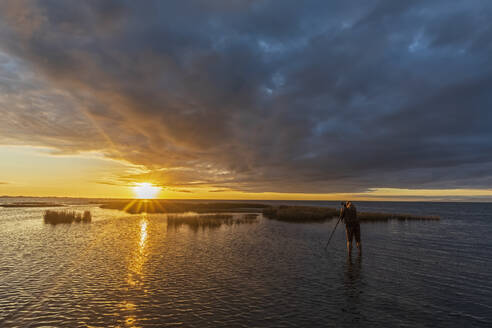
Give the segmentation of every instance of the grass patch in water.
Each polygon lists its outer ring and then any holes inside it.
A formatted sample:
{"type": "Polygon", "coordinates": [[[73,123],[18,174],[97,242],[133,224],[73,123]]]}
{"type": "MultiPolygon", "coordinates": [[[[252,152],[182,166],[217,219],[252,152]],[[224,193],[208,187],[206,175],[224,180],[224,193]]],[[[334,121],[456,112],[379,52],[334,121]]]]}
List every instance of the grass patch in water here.
{"type": "MultiPolygon", "coordinates": [[[[272,207],[274,206],[263,209],[263,215],[268,218],[282,221],[298,223],[319,222],[324,222],[331,219],[338,218],[340,211],[339,209],[323,207],[295,206],[284,206],[272,207]]],[[[394,220],[402,221],[419,220],[440,220],[438,216],[399,214],[372,212],[358,212],[358,216],[361,223],[370,222],[380,222],[394,220]]]]}
{"type": "Polygon", "coordinates": [[[101,208],[122,210],[132,214],[147,213],[183,213],[188,212],[205,213],[228,212],[233,212],[260,213],[265,208],[269,207],[268,205],[251,203],[215,202],[185,202],[165,200],[117,200],[113,201],[107,201],[100,205],[101,208]]]}
{"type": "Polygon", "coordinates": [[[207,214],[203,215],[167,215],[167,223],[168,227],[177,228],[185,225],[191,228],[192,230],[197,231],[201,228],[203,230],[207,228],[212,229],[217,229],[224,225],[230,226],[234,225],[254,223],[257,220],[258,214],[246,214],[235,218],[234,215],[226,214],[207,214]]]}
{"type": "Polygon", "coordinates": [[[291,206],[281,205],[283,206],[274,207],[274,206],[263,209],[263,215],[268,218],[282,221],[293,222],[323,222],[334,217],[339,215],[339,210],[331,208],[320,207],[300,206],[291,206]]]}
{"type": "Polygon", "coordinates": [[[85,211],[82,213],[74,211],[65,210],[63,211],[58,211],[48,210],[44,212],[44,222],[48,224],[63,224],[61,223],[69,224],[73,222],[80,223],[80,222],[84,223],[88,223],[92,221],[92,216],[90,211],[85,211]]]}
{"type": "MultiPolygon", "coordinates": [[[[258,203],[212,202],[188,202],[168,200],[111,200],[100,205],[101,208],[122,210],[133,214],[144,213],[183,213],[187,212],[206,213],[242,212],[247,213],[261,213],[268,218],[282,221],[298,223],[319,222],[330,220],[339,216],[339,209],[326,207],[304,206],[290,206],[286,205],[274,206],[258,203]]],[[[439,216],[420,215],[416,215],[401,213],[357,212],[361,222],[377,222],[395,220],[401,221],[420,220],[439,220],[439,216]]]]}
{"type": "Polygon", "coordinates": [[[63,207],[64,205],[63,204],[44,202],[16,202],[18,203],[14,203],[0,204],[0,207],[11,208],[21,208],[40,207],[63,207]]]}
{"type": "Polygon", "coordinates": [[[389,221],[393,220],[404,221],[423,221],[436,220],[440,220],[440,216],[430,215],[417,215],[402,213],[393,214],[391,213],[369,212],[362,212],[358,214],[359,219],[360,217],[361,222],[372,222],[389,221]]]}

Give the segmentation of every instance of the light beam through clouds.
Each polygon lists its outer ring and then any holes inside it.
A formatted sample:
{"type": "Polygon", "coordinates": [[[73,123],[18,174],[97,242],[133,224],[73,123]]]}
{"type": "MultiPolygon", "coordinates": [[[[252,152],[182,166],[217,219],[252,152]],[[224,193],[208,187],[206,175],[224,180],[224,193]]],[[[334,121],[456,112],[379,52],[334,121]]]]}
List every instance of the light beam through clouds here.
{"type": "MultiPolygon", "coordinates": [[[[218,198],[224,194],[256,198],[279,196],[329,197],[343,195],[388,196],[384,189],[406,198],[407,190],[421,190],[422,197],[460,197],[449,191],[460,189],[461,196],[487,197],[492,181],[492,93],[492,4],[485,1],[455,1],[451,7],[448,1],[334,1],[206,1],[193,0],[180,2],[72,1],[3,1],[0,5],[0,144],[49,147],[64,155],[97,152],[107,158],[137,166],[142,170],[120,171],[110,182],[122,186],[149,178],[164,187],[162,196],[218,198]]],[[[0,176],[0,181],[10,181],[9,177],[0,176]]]]}

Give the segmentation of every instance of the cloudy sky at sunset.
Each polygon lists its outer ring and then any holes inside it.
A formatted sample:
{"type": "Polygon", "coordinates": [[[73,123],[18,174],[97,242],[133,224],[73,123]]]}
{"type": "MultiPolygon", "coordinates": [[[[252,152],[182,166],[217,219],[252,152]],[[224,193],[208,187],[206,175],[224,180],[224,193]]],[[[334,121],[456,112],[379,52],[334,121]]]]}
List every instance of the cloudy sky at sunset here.
{"type": "Polygon", "coordinates": [[[167,1],[49,1],[5,0],[0,3],[0,195],[103,197],[132,197],[131,186],[140,181],[162,186],[161,198],[271,199],[397,199],[492,200],[492,2],[476,0],[389,1],[207,0],[167,1]]]}

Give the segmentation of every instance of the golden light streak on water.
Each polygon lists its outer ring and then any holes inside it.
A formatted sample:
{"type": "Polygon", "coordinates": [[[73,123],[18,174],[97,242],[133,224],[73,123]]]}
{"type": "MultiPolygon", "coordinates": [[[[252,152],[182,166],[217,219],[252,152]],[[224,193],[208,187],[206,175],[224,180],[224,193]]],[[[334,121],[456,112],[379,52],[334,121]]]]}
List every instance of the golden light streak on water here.
{"type": "MultiPolygon", "coordinates": [[[[145,288],[143,280],[144,276],[144,265],[148,256],[147,248],[148,234],[148,219],[146,214],[144,214],[139,222],[136,248],[130,260],[128,267],[128,278],[127,276],[128,289],[136,289],[143,294],[147,294],[148,290],[145,288]]],[[[123,309],[125,317],[125,324],[130,327],[139,327],[136,325],[138,317],[136,317],[137,307],[132,301],[125,301],[124,304],[123,309]]]]}
{"type": "Polygon", "coordinates": [[[140,237],[139,250],[141,254],[143,253],[145,245],[145,243],[147,239],[147,225],[148,223],[145,217],[140,223],[140,237]]]}
{"type": "Polygon", "coordinates": [[[132,257],[128,267],[128,284],[132,287],[137,287],[142,285],[141,278],[143,275],[143,266],[146,260],[147,256],[146,245],[147,247],[148,229],[148,220],[146,215],[143,216],[139,223],[139,231],[138,238],[137,247],[132,257]]]}

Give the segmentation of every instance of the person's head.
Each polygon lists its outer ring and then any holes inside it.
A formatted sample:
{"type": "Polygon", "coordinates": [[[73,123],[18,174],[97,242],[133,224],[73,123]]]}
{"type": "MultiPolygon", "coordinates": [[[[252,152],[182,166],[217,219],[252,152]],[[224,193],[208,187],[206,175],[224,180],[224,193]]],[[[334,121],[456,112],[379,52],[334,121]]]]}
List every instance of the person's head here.
{"type": "Polygon", "coordinates": [[[343,201],[341,203],[342,206],[346,207],[347,206],[347,202],[343,201]]]}
{"type": "Polygon", "coordinates": [[[346,204],[347,208],[348,207],[352,206],[352,202],[351,201],[347,201],[346,204]]]}

